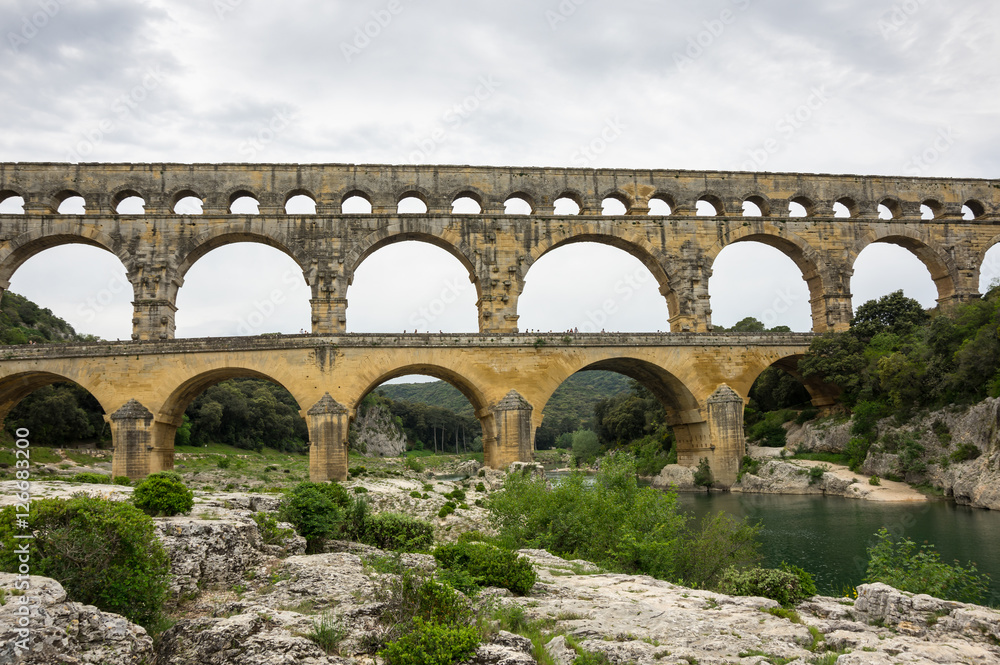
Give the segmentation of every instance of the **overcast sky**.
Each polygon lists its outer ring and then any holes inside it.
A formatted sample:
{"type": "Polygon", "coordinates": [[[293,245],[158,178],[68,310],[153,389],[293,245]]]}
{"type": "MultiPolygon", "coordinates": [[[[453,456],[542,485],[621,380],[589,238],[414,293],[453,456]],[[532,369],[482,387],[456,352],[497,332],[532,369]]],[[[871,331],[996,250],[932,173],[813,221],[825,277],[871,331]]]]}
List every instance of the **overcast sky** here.
{"type": "MultiPolygon", "coordinates": [[[[882,0],[535,1],[380,0],[369,2],[230,0],[5,0],[0,6],[0,161],[416,163],[753,170],[996,178],[1000,169],[1000,5],[994,1],[882,0]],[[610,126],[613,139],[591,155],[580,152],[610,126]]],[[[563,247],[538,261],[529,273],[520,308],[522,329],[668,330],[666,306],[650,274],[626,253],[601,245],[563,247]]],[[[292,260],[273,248],[239,243],[210,252],[191,269],[178,298],[178,337],[308,330],[309,292],[292,260]]],[[[475,290],[457,260],[430,245],[403,243],[378,251],[359,268],[349,294],[349,331],[476,330],[475,290]]],[[[69,320],[79,331],[125,340],[131,333],[131,293],[117,258],[100,250],[76,245],[44,251],[15,273],[10,287],[69,320]]],[[[719,256],[710,285],[714,322],[728,326],[747,316],[805,331],[811,327],[807,288],[794,264],[776,250],[746,242],[728,248],[719,256]]],[[[929,307],[937,296],[927,270],[904,249],[881,245],[865,249],[854,268],[855,305],[899,288],[929,307]]],[[[984,280],[1000,275],[1000,255],[988,258],[984,280]]]]}

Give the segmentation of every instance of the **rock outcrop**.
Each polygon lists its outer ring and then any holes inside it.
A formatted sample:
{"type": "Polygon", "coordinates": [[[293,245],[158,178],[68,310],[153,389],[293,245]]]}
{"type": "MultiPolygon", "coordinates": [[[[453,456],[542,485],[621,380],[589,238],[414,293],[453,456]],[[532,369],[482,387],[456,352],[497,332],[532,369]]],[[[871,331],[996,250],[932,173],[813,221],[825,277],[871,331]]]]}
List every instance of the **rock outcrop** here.
{"type": "Polygon", "coordinates": [[[357,419],[353,426],[357,434],[357,441],[352,445],[355,450],[368,457],[393,457],[401,455],[406,449],[406,436],[397,425],[389,412],[377,406],[373,406],[357,419]]]}
{"type": "Polygon", "coordinates": [[[68,602],[65,590],[59,582],[45,577],[31,576],[27,579],[30,588],[21,590],[16,574],[0,573],[0,647],[0,663],[32,665],[74,665],[82,663],[109,665],[136,665],[155,662],[153,641],[144,629],[130,622],[120,615],[101,611],[95,607],[76,602],[68,602]]]}
{"type": "Polygon", "coordinates": [[[866,477],[851,473],[847,467],[802,460],[790,461],[771,459],[760,462],[756,472],[744,471],[738,482],[731,487],[732,492],[775,494],[819,494],[886,502],[925,502],[926,497],[904,483],[885,480],[876,486],[870,485],[866,477]],[[818,467],[823,471],[814,477],[812,470],[818,467]]]}

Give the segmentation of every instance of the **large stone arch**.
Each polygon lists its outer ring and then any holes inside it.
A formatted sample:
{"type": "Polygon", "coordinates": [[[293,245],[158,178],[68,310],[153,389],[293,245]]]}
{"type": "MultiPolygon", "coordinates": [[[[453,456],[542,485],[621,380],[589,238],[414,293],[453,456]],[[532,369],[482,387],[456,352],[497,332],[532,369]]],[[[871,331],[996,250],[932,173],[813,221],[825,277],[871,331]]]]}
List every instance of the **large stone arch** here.
{"type": "Polygon", "coordinates": [[[174,256],[176,288],[183,284],[184,276],[196,262],[211,251],[226,245],[245,242],[267,245],[283,252],[295,261],[302,270],[305,281],[310,284],[309,273],[312,261],[304,249],[292,243],[284,235],[271,233],[260,223],[237,223],[213,228],[201,233],[182,244],[174,256]]]}
{"type": "MultiPolygon", "coordinates": [[[[11,410],[22,400],[35,391],[45,386],[63,382],[76,384],[94,396],[106,414],[110,414],[114,405],[114,396],[107,391],[101,389],[101,381],[92,381],[87,373],[40,371],[27,371],[13,374],[0,379],[0,423],[11,410]]],[[[69,364],[66,368],[71,368],[75,365],[69,364]]]]}
{"type": "Polygon", "coordinates": [[[380,371],[374,379],[364,378],[361,392],[352,401],[348,406],[353,414],[364,398],[384,383],[393,379],[409,375],[426,375],[445,381],[460,391],[469,401],[477,415],[481,417],[485,414],[489,407],[488,399],[485,394],[475,382],[460,371],[440,364],[416,363],[401,366],[385,371],[380,371]]]}
{"type": "Polygon", "coordinates": [[[554,250],[568,245],[580,243],[594,243],[606,245],[624,251],[638,260],[646,267],[657,282],[659,292],[664,296],[667,304],[668,314],[671,319],[679,315],[681,310],[680,299],[667,267],[672,262],[644,237],[634,237],[618,232],[616,228],[610,225],[598,223],[588,224],[580,218],[574,217],[572,222],[565,228],[549,229],[545,236],[537,240],[526,255],[524,267],[521,269],[517,287],[517,296],[522,294],[531,266],[541,258],[554,250]]]}
{"type": "MultiPolygon", "coordinates": [[[[896,224],[885,225],[874,225],[849,248],[849,259],[852,269],[858,257],[864,249],[875,243],[883,243],[894,244],[908,250],[922,262],[929,272],[938,292],[938,304],[947,303],[958,295],[960,280],[959,272],[954,260],[942,247],[928,237],[910,228],[896,224]]],[[[978,279],[978,268],[976,274],[978,279]]]]}
{"type": "Polygon", "coordinates": [[[56,223],[44,230],[34,230],[19,235],[10,241],[0,246],[0,289],[8,288],[10,279],[19,267],[31,258],[53,247],[71,244],[82,244],[103,249],[116,256],[128,271],[132,259],[120,240],[117,241],[95,226],[67,222],[56,223]]]}
{"type": "Polygon", "coordinates": [[[825,382],[815,377],[803,377],[798,368],[799,361],[805,356],[801,352],[777,357],[761,357],[759,362],[748,365],[746,371],[731,381],[730,385],[748,401],[749,392],[753,385],[762,373],[770,367],[775,367],[788,373],[801,382],[811,397],[812,405],[817,408],[828,408],[834,406],[841,391],[837,386],[825,382]]]}
{"type": "Polygon", "coordinates": [[[724,248],[739,242],[756,242],[772,247],[791,259],[799,270],[809,290],[812,311],[813,331],[826,330],[825,307],[816,306],[822,304],[828,294],[837,293],[837,289],[825,279],[820,267],[824,262],[821,255],[805,240],[781,227],[769,222],[759,221],[747,221],[734,228],[730,228],[706,253],[706,257],[712,266],[724,248]]]}

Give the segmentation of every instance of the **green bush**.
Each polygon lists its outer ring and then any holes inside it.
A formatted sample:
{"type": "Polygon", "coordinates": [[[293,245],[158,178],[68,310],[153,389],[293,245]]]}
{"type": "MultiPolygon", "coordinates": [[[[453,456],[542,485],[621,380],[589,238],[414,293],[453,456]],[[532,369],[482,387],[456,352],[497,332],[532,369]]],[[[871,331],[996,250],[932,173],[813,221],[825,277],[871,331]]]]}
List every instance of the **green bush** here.
{"type": "Polygon", "coordinates": [[[869,484],[873,486],[880,486],[881,483],[880,478],[877,474],[873,474],[869,479],[869,484]]]}
{"type": "Polygon", "coordinates": [[[406,467],[411,470],[417,473],[421,473],[425,471],[425,467],[415,456],[406,456],[405,461],[406,467]]]}
{"type": "Polygon", "coordinates": [[[416,618],[414,622],[413,630],[394,641],[389,642],[378,654],[384,658],[387,665],[448,665],[468,659],[477,649],[479,642],[479,632],[475,626],[453,626],[428,623],[416,618]]]}
{"type": "Polygon", "coordinates": [[[136,486],[132,495],[132,502],[139,508],[151,516],[171,516],[189,512],[193,506],[193,492],[187,488],[177,473],[169,471],[163,471],[151,474],[141,481],[136,486]]]}
{"type": "Polygon", "coordinates": [[[484,483],[480,482],[476,484],[475,489],[478,492],[485,492],[486,490],[484,483]]]}
{"type": "Polygon", "coordinates": [[[293,533],[291,530],[279,527],[276,517],[268,513],[258,511],[252,515],[253,521],[257,524],[264,543],[270,545],[283,545],[286,541],[293,533]]]}
{"type": "Polygon", "coordinates": [[[852,437],[847,444],[846,451],[849,468],[856,473],[861,467],[867,457],[871,444],[869,440],[859,437],[852,437]]]}
{"type": "Polygon", "coordinates": [[[572,455],[577,465],[582,464],[591,464],[596,458],[601,450],[600,440],[595,432],[588,430],[578,430],[572,434],[572,455]]]}
{"type": "Polygon", "coordinates": [[[799,412],[795,419],[795,424],[802,425],[811,420],[815,419],[819,413],[818,409],[811,407],[799,412]]]}
{"type": "Polygon", "coordinates": [[[317,483],[303,481],[287,492],[283,500],[280,515],[282,520],[292,523],[300,535],[307,539],[307,551],[315,552],[321,549],[323,541],[338,535],[343,519],[343,508],[340,502],[340,492],[349,499],[347,493],[338,485],[327,483],[317,483]]]}
{"type": "Polygon", "coordinates": [[[29,527],[37,536],[29,541],[14,539],[15,514],[13,505],[0,509],[0,570],[17,572],[19,562],[14,548],[28,542],[32,574],[54,578],[63,585],[70,600],[94,605],[102,610],[120,614],[132,621],[148,626],[158,618],[167,595],[170,563],[150,517],[129,503],[78,495],[70,500],[44,499],[33,501],[27,518],[29,527]]]}
{"type": "Polygon", "coordinates": [[[360,538],[361,542],[386,550],[407,551],[418,551],[425,550],[433,544],[433,528],[431,524],[404,514],[387,512],[369,515],[365,520],[363,532],[360,538]]]}
{"type": "Polygon", "coordinates": [[[110,476],[91,472],[82,472],[74,475],[70,480],[73,482],[99,484],[110,484],[112,480],[110,476]]]}
{"type": "Polygon", "coordinates": [[[575,472],[549,488],[545,480],[516,474],[507,477],[501,490],[492,493],[486,503],[491,523],[498,533],[497,543],[509,549],[541,548],[557,554],[586,559],[617,572],[640,573],[697,586],[707,585],[726,568],[732,565],[741,566],[756,560],[756,528],[721,515],[703,521],[699,528],[689,528],[687,516],[678,509],[676,494],[637,485],[634,461],[627,455],[607,455],[593,481],[585,474],[575,472]]]}
{"type": "Polygon", "coordinates": [[[126,476],[115,476],[112,481],[115,485],[129,486],[133,483],[130,478],[126,476]]]}
{"type": "Polygon", "coordinates": [[[983,452],[974,444],[963,442],[958,445],[957,449],[950,454],[950,460],[954,462],[959,462],[966,461],[978,458],[983,452]]]}
{"type": "Polygon", "coordinates": [[[700,461],[697,469],[694,474],[694,484],[698,486],[710,487],[714,482],[714,478],[707,458],[702,457],[700,461]]]}
{"type": "Polygon", "coordinates": [[[810,467],[808,474],[810,479],[810,485],[815,484],[821,481],[824,474],[831,468],[826,464],[822,464],[810,467]]]}
{"type": "Polygon", "coordinates": [[[918,548],[914,542],[906,538],[895,539],[884,527],[876,535],[878,542],[867,550],[869,559],[864,582],[881,582],[903,591],[926,594],[948,600],[976,603],[982,602],[989,589],[989,575],[978,573],[974,563],[968,563],[967,567],[960,566],[957,561],[952,564],[941,563],[940,555],[931,544],[923,544],[918,548]]]}
{"type": "Polygon", "coordinates": [[[723,573],[719,585],[719,591],[730,595],[763,597],[778,601],[782,606],[790,607],[816,594],[815,585],[810,575],[802,569],[789,567],[789,570],[760,568],[741,570],[730,568],[723,573]]]}
{"type": "Polygon", "coordinates": [[[454,503],[449,501],[442,505],[438,512],[438,517],[442,519],[455,512],[456,505],[454,503]]]}
{"type": "Polygon", "coordinates": [[[434,556],[445,568],[466,571],[478,585],[505,588],[520,595],[528,593],[538,579],[529,560],[514,552],[483,542],[460,542],[451,544],[442,545],[435,549],[434,556]]]}
{"type": "Polygon", "coordinates": [[[771,414],[767,414],[764,419],[751,427],[747,435],[748,440],[764,447],[785,447],[787,440],[787,433],[781,422],[774,418],[770,418],[771,414]]]}
{"type": "Polygon", "coordinates": [[[217,460],[217,467],[220,469],[226,469],[230,468],[231,464],[230,458],[226,457],[222,457],[217,460]]]}
{"type": "Polygon", "coordinates": [[[419,499],[422,498],[422,494],[418,491],[414,490],[409,493],[410,498],[415,498],[419,499]]]}

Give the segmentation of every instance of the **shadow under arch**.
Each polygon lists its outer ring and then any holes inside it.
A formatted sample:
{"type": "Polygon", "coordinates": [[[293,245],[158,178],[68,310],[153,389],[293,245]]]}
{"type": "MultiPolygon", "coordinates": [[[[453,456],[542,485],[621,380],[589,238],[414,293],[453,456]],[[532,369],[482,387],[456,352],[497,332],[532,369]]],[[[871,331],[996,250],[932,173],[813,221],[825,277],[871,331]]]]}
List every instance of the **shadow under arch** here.
{"type": "Polygon", "coordinates": [[[71,383],[79,386],[91,394],[100,405],[106,415],[111,413],[109,396],[101,394],[99,390],[95,390],[96,386],[90,385],[84,381],[78,381],[76,377],[49,372],[37,371],[27,371],[0,378],[0,423],[18,403],[40,388],[57,383],[71,383]]]}
{"type": "Polygon", "coordinates": [[[357,408],[366,397],[383,384],[393,379],[409,375],[419,375],[430,376],[448,383],[460,391],[473,407],[476,416],[481,419],[489,414],[489,404],[484,394],[472,381],[456,370],[444,366],[420,363],[416,363],[398,367],[383,373],[369,383],[349,406],[352,417],[357,408]]]}
{"type": "Polygon", "coordinates": [[[653,394],[666,410],[669,424],[676,425],[701,420],[700,412],[701,406],[692,392],[677,376],[665,369],[648,361],[624,356],[603,359],[578,368],[552,389],[537,406],[538,414],[542,412],[559,386],[572,375],[580,372],[600,370],[617,373],[628,377],[638,382],[653,394]]]}
{"type": "Polygon", "coordinates": [[[668,316],[672,319],[680,314],[680,302],[662,262],[657,257],[655,251],[651,246],[634,240],[598,231],[589,232],[561,237],[552,237],[540,240],[526,257],[526,264],[521,273],[518,296],[523,293],[528,273],[533,265],[544,256],[561,247],[581,243],[592,243],[610,246],[623,251],[640,261],[656,280],[661,294],[667,300],[668,316]]]}
{"type": "Polygon", "coordinates": [[[65,225],[56,224],[54,229],[46,231],[33,231],[22,234],[16,237],[0,250],[0,288],[6,288],[11,278],[18,268],[30,259],[48,249],[64,245],[80,244],[104,250],[117,257],[128,272],[130,257],[127,251],[122,248],[120,242],[115,242],[110,236],[92,227],[73,225],[72,228],[59,228],[65,225]]]}
{"type": "Polygon", "coordinates": [[[792,354],[776,360],[770,364],[746,373],[739,382],[734,382],[734,386],[738,391],[742,389],[741,394],[749,395],[750,390],[754,384],[764,371],[771,367],[777,368],[786,372],[801,383],[810,396],[812,405],[818,409],[830,408],[836,405],[842,391],[837,386],[813,377],[805,378],[797,367],[804,354],[792,354]]]}
{"type": "Polygon", "coordinates": [[[178,282],[182,283],[185,275],[197,261],[213,250],[228,245],[246,242],[260,244],[275,248],[289,256],[302,270],[308,284],[307,272],[311,262],[306,253],[281,237],[271,235],[262,230],[247,229],[245,225],[228,225],[228,226],[207,231],[184,243],[175,255],[178,282]]]}
{"type": "Polygon", "coordinates": [[[950,256],[935,243],[913,231],[901,228],[893,228],[883,233],[872,229],[856,242],[850,249],[850,260],[852,269],[862,251],[872,244],[878,243],[893,244],[907,250],[923,263],[928,270],[938,292],[937,300],[939,304],[950,299],[956,295],[958,270],[950,256]]]}
{"type": "Polygon", "coordinates": [[[808,288],[812,306],[812,326],[814,331],[825,329],[825,309],[816,307],[816,303],[822,303],[828,289],[818,268],[823,262],[817,252],[803,239],[769,223],[753,223],[747,226],[740,226],[730,231],[705,254],[713,266],[721,253],[726,247],[741,242],[756,242],[772,247],[791,259],[799,270],[808,288]]]}

